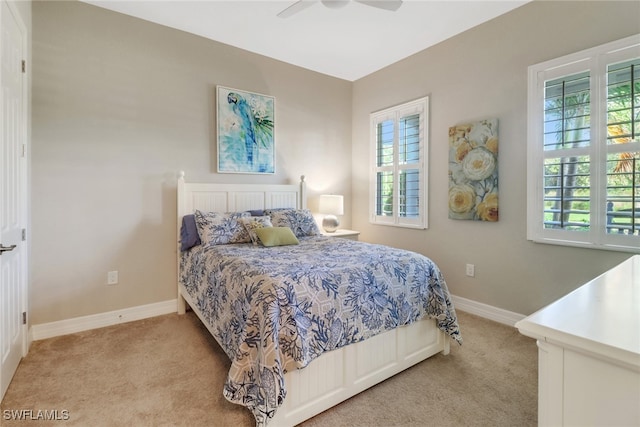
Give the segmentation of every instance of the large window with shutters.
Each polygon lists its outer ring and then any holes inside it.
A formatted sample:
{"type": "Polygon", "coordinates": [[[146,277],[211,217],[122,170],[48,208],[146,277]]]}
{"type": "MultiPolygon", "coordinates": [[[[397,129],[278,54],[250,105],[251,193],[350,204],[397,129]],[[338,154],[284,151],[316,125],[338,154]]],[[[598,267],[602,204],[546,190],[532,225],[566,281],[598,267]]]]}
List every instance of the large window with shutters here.
{"type": "Polygon", "coordinates": [[[571,55],[529,67],[528,152],[528,238],[537,242],[636,252],[640,252],[640,35],[638,35],[571,55]]]}
{"type": "Polygon", "coordinates": [[[370,201],[371,222],[378,224],[418,228],[427,228],[427,179],[426,170],[428,103],[428,98],[426,97],[411,102],[370,114],[372,156],[371,203],[370,201]]]}

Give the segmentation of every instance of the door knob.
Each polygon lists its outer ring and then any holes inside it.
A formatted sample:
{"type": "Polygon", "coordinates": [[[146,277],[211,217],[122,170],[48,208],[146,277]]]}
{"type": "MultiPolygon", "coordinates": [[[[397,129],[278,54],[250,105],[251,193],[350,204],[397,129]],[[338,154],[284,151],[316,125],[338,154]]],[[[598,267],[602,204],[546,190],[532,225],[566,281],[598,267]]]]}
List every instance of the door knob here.
{"type": "Polygon", "coordinates": [[[0,245],[0,254],[1,256],[3,252],[6,252],[11,251],[16,248],[16,245],[4,246],[1,243],[0,245]]]}

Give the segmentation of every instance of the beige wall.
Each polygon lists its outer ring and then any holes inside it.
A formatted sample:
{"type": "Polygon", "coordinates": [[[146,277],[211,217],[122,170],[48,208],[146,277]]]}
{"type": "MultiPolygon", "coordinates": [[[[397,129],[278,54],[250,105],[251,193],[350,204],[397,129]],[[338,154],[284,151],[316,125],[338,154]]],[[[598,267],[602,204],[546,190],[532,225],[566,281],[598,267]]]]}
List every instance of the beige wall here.
{"type": "Polygon", "coordinates": [[[353,89],[353,227],[361,231],[362,240],[384,243],[414,250],[431,257],[442,269],[451,291],[455,295],[522,314],[529,314],[631,256],[627,253],[582,249],[531,243],[526,240],[526,178],[527,66],[615,40],[640,32],[640,2],[561,2],[535,1],[355,82],[353,89]],[[429,229],[424,231],[376,226],[368,222],[369,171],[365,160],[369,155],[368,113],[420,97],[430,95],[429,208],[429,229]],[[499,160],[500,188],[500,219],[497,224],[447,219],[448,128],[453,125],[492,117],[499,118],[500,156],[499,160]],[[475,264],[475,278],[465,277],[465,263],[475,264]]]}
{"type": "MultiPolygon", "coordinates": [[[[317,195],[324,190],[344,194],[350,200],[352,84],[181,32],[81,3],[49,1],[33,3],[33,59],[32,238],[32,325],[174,299],[176,295],[176,172],[184,169],[188,180],[228,183],[296,183],[302,173],[307,177],[311,208],[317,205],[317,195]],[[215,91],[216,84],[276,96],[276,119],[277,171],[275,175],[216,174],[215,91]],[[119,270],[120,282],[117,286],[106,286],[107,271],[119,270]]],[[[350,206],[347,202],[344,224],[350,225],[350,206]]]]}
{"type": "Polygon", "coordinates": [[[31,322],[37,324],[167,300],[175,298],[175,172],[185,170],[190,181],[288,183],[306,174],[310,192],[309,207],[317,206],[317,195],[325,190],[345,194],[346,212],[342,225],[360,230],[362,239],[424,252],[441,266],[453,294],[522,314],[534,311],[627,258],[630,254],[542,245],[526,241],[525,218],[526,70],[532,64],[640,32],[639,2],[586,2],[534,2],[353,83],[328,77],[201,38],[80,3],[70,2],[34,2],[33,12],[32,281],[31,322]],[[430,229],[422,231],[375,226],[368,223],[368,113],[425,95],[430,95],[430,229]],[[447,215],[447,132],[450,125],[496,116],[500,122],[500,222],[495,224],[448,220],[447,215]],[[276,96],[277,174],[270,176],[219,174],[215,173],[215,85],[222,85],[276,96]],[[120,271],[120,284],[108,288],[105,278],[108,270],[120,271]],[[476,278],[465,277],[464,264],[476,264],[476,278]]]}

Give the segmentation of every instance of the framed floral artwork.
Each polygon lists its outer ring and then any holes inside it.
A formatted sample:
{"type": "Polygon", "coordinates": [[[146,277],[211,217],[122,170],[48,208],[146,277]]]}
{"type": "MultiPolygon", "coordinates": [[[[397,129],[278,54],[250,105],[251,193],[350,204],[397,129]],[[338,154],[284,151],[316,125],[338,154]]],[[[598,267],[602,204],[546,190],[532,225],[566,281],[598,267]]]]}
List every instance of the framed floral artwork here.
{"type": "Polygon", "coordinates": [[[449,189],[448,216],[452,219],[474,220],[495,222],[499,220],[498,197],[498,119],[488,119],[469,124],[453,126],[449,130],[449,189]]]}
{"type": "Polygon", "coordinates": [[[217,161],[219,173],[247,173],[270,174],[275,173],[275,97],[219,86],[217,86],[217,161]]]}

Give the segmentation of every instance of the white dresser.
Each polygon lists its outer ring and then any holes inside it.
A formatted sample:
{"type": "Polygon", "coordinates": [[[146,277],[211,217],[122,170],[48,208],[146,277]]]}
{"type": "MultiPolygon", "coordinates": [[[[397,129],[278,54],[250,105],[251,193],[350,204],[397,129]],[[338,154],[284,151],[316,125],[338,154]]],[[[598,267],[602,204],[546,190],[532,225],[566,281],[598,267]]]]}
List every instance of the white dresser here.
{"type": "Polygon", "coordinates": [[[516,326],[522,334],[537,339],[539,361],[538,424],[544,426],[640,426],[640,255],[636,255],[548,306],[518,322],[516,326]]]}

